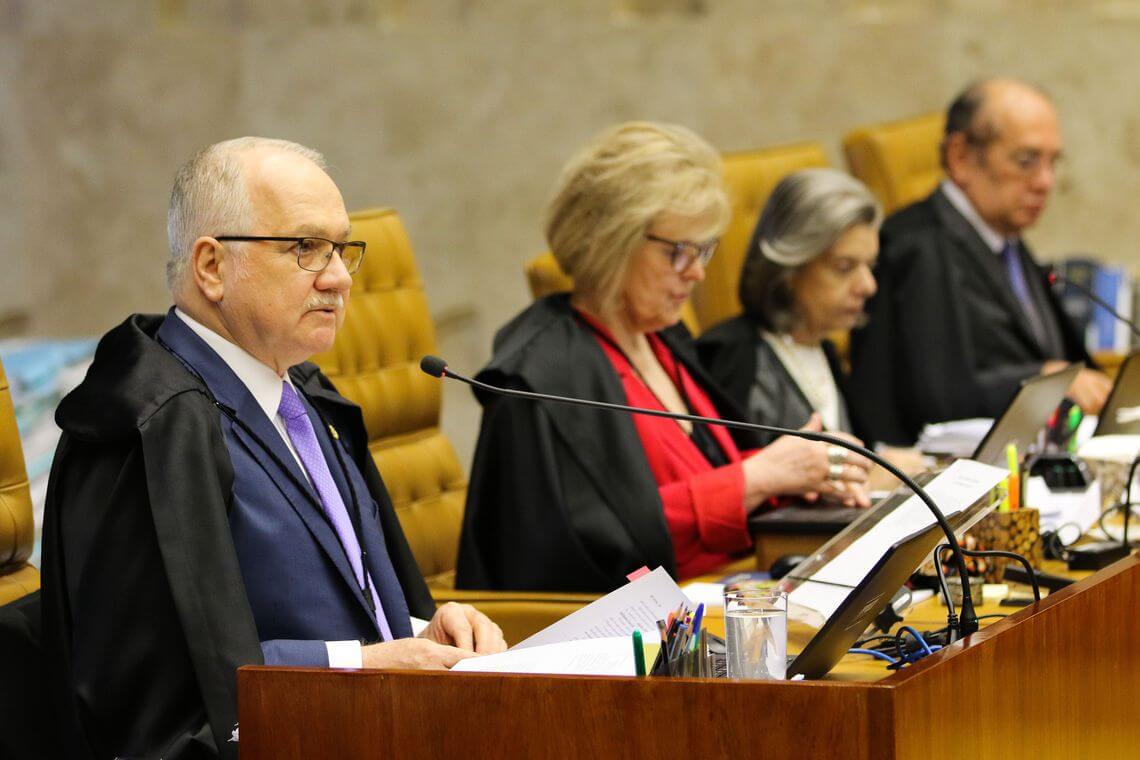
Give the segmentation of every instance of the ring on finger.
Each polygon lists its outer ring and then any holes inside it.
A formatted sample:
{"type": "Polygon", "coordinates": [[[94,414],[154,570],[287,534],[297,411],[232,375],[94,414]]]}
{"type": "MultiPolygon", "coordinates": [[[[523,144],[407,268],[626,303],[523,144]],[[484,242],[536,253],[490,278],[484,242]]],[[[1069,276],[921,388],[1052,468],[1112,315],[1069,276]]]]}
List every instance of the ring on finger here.
{"type": "Polygon", "coordinates": [[[838,481],[841,479],[844,472],[844,465],[840,463],[833,463],[829,465],[827,479],[831,481],[838,481]]]}
{"type": "Polygon", "coordinates": [[[833,465],[845,463],[848,457],[848,451],[842,447],[833,445],[828,447],[827,451],[829,463],[833,465]]]}

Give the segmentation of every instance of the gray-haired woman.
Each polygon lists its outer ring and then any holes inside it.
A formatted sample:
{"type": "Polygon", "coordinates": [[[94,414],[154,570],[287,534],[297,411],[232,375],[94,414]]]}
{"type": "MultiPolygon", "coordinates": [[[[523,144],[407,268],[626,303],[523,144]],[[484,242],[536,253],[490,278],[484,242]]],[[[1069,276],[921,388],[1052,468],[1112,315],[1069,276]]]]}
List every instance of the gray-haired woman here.
{"type": "Polygon", "coordinates": [[[763,211],[750,241],[738,290],[744,313],[707,331],[698,342],[699,357],[715,380],[759,423],[799,428],[818,413],[826,430],[850,433],[857,431],[843,393],[844,377],[830,333],[852,329],[863,319],[865,302],[877,289],[872,271],[878,252],[878,229],[883,216],[879,204],[863,184],[843,172],[830,169],[808,169],[791,174],[776,186],[763,211]]]}

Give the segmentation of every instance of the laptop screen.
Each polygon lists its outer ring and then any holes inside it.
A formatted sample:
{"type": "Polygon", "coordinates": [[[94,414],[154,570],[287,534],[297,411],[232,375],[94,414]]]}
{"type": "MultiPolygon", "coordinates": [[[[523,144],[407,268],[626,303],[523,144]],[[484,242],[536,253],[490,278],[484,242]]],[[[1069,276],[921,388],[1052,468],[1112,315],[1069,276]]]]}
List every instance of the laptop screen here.
{"type": "Polygon", "coordinates": [[[1118,372],[1116,380],[1107,402],[1101,412],[1094,435],[1131,435],[1140,434],[1140,357],[1140,352],[1134,352],[1125,359],[1118,372]]]}
{"type": "Polygon", "coordinates": [[[1007,446],[1012,443],[1023,456],[1033,447],[1052,413],[1062,401],[1068,388],[1084,365],[1078,362],[1052,374],[1032,377],[1023,381],[1014,397],[1001,416],[996,420],[980,443],[972,458],[976,461],[996,466],[1005,466],[1007,446]]]}

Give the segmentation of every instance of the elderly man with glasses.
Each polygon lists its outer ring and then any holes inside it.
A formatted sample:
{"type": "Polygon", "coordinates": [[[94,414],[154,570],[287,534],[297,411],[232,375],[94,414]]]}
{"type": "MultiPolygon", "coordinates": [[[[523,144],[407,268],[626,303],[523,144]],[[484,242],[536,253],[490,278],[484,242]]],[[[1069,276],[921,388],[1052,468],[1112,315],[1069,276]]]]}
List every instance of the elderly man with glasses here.
{"type": "MultiPolygon", "coordinates": [[[[866,414],[867,431],[877,442],[910,445],[926,423],[962,418],[998,416],[1025,378],[1058,370],[1071,361],[1090,361],[1081,336],[1063,312],[1021,235],[1038,220],[1053,189],[1063,146],[1057,114],[1049,99],[1037,89],[1015,80],[991,79],[970,86],[950,105],[940,155],[946,178],[931,196],[892,215],[881,228],[881,253],[875,274],[880,288],[868,304],[868,326],[852,334],[852,398],[866,414]]],[[[1070,397],[1088,413],[1097,413],[1107,397],[1111,382],[1102,373],[1086,368],[1070,388],[1070,397]]]]}
{"type": "Polygon", "coordinates": [[[504,649],[500,629],[471,607],[451,604],[435,609],[368,450],[361,414],[307,359],[332,345],[366,246],[352,240],[343,200],[316,152],[291,142],[243,137],[211,146],[192,158],[177,174],[170,204],[168,281],[175,306],[164,316],[134,315],[103,337],[86,381],[60,404],[56,417],[64,432],[54,467],[45,516],[43,586],[45,654],[58,669],[54,683],[68,757],[236,757],[236,668],[245,664],[446,669],[465,656],[504,649]],[[429,621],[417,638],[412,615],[429,621]]]}

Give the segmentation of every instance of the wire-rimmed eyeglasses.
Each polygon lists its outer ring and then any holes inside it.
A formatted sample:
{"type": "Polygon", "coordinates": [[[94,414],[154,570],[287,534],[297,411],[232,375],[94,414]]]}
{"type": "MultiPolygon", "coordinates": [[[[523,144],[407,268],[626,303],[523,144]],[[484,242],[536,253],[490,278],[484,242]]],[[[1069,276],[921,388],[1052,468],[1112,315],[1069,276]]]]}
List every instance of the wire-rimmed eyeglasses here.
{"type": "Polygon", "coordinates": [[[224,235],[214,237],[219,241],[254,242],[288,242],[294,244],[286,252],[294,253],[299,267],[304,270],[312,272],[322,272],[331,262],[334,253],[339,253],[346,269],[351,276],[359,270],[365,253],[366,245],[365,241],[355,241],[339,242],[323,238],[310,236],[244,236],[224,235]]]}

